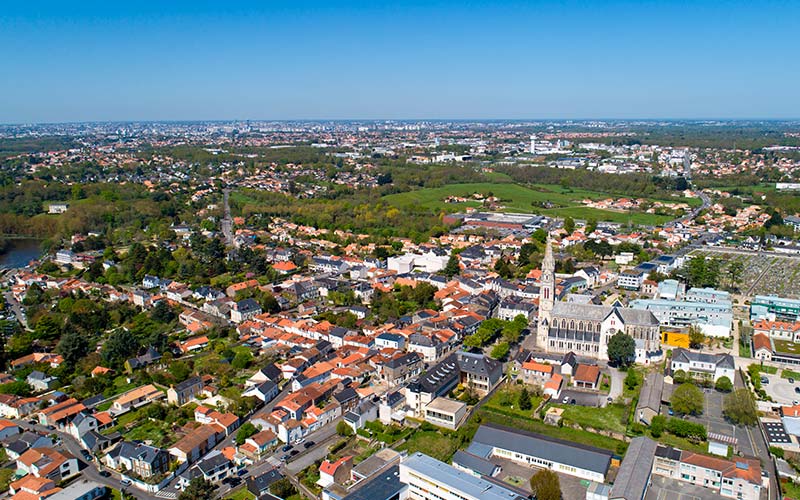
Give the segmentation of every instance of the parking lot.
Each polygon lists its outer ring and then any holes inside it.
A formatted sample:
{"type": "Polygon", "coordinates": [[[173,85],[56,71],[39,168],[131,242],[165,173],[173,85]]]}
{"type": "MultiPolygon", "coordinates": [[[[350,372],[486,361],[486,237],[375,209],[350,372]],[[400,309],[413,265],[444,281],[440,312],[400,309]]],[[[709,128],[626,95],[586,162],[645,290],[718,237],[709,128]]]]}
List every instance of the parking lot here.
{"type": "Polygon", "coordinates": [[[780,378],[780,370],[775,374],[770,374],[762,373],[762,376],[769,380],[769,384],[762,384],[762,386],[775,402],[787,405],[792,405],[796,401],[800,401],[800,395],[794,389],[800,386],[800,381],[797,381],[793,384],[786,379],[780,378]]]}
{"type": "Polygon", "coordinates": [[[576,400],[574,404],[582,406],[595,407],[605,406],[607,395],[603,393],[584,392],[573,389],[563,389],[557,398],[557,402],[562,402],[565,398],[569,398],[569,402],[576,400]]]}
{"type": "Polygon", "coordinates": [[[699,486],[692,485],[686,482],[674,479],[656,475],[651,475],[651,483],[645,495],[645,500],[709,500],[721,498],[713,490],[699,486]]]}
{"type": "MultiPolygon", "coordinates": [[[[535,467],[516,463],[510,460],[495,456],[491,460],[501,466],[502,470],[496,479],[503,481],[510,477],[520,478],[525,481],[517,487],[526,491],[531,491],[530,484],[530,479],[539,469],[535,467]]],[[[562,493],[562,498],[567,499],[576,499],[585,498],[586,494],[586,486],[582,484],[579,478],[557,472],[562,493]]]]}

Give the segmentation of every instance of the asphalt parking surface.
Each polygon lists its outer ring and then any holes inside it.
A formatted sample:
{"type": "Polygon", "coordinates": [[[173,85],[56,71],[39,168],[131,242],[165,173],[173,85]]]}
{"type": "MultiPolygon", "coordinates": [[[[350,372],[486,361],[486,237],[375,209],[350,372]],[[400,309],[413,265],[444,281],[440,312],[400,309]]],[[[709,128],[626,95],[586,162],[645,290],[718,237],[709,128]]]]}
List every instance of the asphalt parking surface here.
{"type": "Polygon", "coordinates": [[[721,497],[712,490],[699,486],[692,485],[676,479],[655,475],[651,475],[651,483],[645,495],[645,500],[715,500],[721,497]]]}
{"type": "Polygon", "coordinates": [[[563,389],[555,402],[561,403],[567,396],[571,402],[574,398],[576,405],[592,407],[598,407],[604,404],[608,396],[606,394],[590,393],[579,391],[572,389],[563,389]]]}

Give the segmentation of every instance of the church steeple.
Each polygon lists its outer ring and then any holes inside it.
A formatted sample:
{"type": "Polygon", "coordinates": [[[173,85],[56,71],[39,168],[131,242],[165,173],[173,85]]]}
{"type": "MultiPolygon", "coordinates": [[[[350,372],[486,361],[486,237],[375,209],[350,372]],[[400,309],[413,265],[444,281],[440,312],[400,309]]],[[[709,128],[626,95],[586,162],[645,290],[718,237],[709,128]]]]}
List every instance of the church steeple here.
{"type": "Polygon", "coordinates": [[[546,242],[545,254],[542,263],[539,299],[537,338],[538,346],[547,350],[547,340],[550,323],[555,300],[555,263],[552,250],[552,242],[549,235],[546,242]]]}

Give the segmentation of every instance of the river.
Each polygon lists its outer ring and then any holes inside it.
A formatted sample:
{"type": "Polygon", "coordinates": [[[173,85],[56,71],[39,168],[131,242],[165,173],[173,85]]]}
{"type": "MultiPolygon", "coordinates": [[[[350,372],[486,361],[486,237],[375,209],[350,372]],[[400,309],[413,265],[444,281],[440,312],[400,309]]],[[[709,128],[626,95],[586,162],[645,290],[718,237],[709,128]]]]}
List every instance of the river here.
{"type": "Polygon", "coordinates": [[[8,239],[2,241],[2,254],[0,254],[0,269],[18,268],[27,266],[30,261],[40,258],[41,254],[41,240],[31,239],[8,239]]]}

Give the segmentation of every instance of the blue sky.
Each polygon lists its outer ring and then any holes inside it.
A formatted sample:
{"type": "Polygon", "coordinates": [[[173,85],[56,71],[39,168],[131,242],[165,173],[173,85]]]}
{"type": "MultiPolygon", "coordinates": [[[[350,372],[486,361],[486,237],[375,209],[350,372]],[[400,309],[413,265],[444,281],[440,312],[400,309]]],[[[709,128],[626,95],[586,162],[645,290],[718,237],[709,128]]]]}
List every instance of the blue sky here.
{"type": "Polygon", "coordinates": [[[436,2],[300,1],[39,2],[32,0],[3,5],[0,15],[0,123],[107,120],[438,118],[799,118],[800,110],[800,2],[747,1],[621,2],[612,0],[499,2],[441,1],[436,2]]]}

